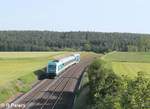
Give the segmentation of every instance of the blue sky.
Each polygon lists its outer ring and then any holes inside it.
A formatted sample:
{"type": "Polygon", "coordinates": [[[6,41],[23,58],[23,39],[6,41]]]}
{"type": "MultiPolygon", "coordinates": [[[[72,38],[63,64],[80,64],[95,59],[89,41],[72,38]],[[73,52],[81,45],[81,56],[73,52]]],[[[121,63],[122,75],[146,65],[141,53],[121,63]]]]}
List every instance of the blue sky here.
{"type": "Polygon", "coordinates": [[[150,0],[0,0],[0,30],[39,30],[62,31],[90,31],[113,32],[129,32],[146,33],[150,33],[150,8],[149,3],[150,5],[150,0]]]}

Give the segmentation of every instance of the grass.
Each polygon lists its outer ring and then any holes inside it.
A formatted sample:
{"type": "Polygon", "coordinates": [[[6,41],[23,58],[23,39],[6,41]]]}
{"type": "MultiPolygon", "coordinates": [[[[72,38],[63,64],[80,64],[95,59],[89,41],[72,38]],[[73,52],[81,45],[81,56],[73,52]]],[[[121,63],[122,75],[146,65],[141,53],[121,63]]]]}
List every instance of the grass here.
{"type": "Polygon", "coordinates": [[[18,92],[26,92],[31,89],[31,84],[33,84],[37,79],[36,75],[34,73],[35,71],[40,69],[46,66],[48,60],[52,59],[56,56],[62,55],[66,53],[64,52],[0,52],[0,103],[5,101],[10,97],[17,93],[18,92]]]}
{"type": "MultiPolygon", "coordinates": [[[[88,86],[89,82],[88,74],[89,73],[85,72],[82,79],[80,84],[80,88],[76,94],[76,97],[75,102],[73,108],[74,109],[84,109],[88,108],[89,104],[88,106],[88,101],[90,98],[89,97],[89,93],[90,89],[89,88],[89,84],[88,86]]],[[[98,56],[96,57],[102,56],[102,54],[98,54],[91,52],[82,52],[81,55],[81,57],[92,56],[98,56]]]]}
{"type": "Polygon", "coordinates": [[[88,104],[89,94],[89,90],[88,81],[89,83],[88,74],[86,73],[84,73],[83,78],[80,85],[81,85],[80,89],[76,97],[75,103],[73,109],[86,109],[86,108],[88,104]]]}
{"type": "Polygon", "coordinates": [[[150,52],[112,52],[110,53],[109,53],[102,58],[103,59],[106,61],[107,61],[112,64],[112,67],[115,73],[119,75],[125,75],[129,77],[130,78],[134,78],[137,74],[137,72],[141,71],[146,72],[147,75],[145,76],[150,77],[150,52]]]}
{"type": "Polygon", "coordinates": [[[123,62],[112,62],[112,65],[114,72],[120,75],[126,75],[131,78],[135,78],[133,77],[137,76],[137,72],[144,71],[142,72],[146,72],[148,78],[149,76],[150,78],[150,63],[137,63],[123,62]]]}
{"type": "Polygon", "coordinates": [[[118,62],[135,62],[146,63],[150,63],[150,52],[113,52],[109,53],[103,57],[105,60],[113,61],[118,62]]]}
{"type": "Polygon", "coordinates": [[[61,53],[55,52],[50,53],[52,52],[47,53],[49,52],[24,52],[26,53],[22,52],[14,52],[10,53],[8,52],[4,53],[6,52],[1,52],[0,55],[0,86],[3,85],[5,85],[5,83],[16,79],[20,77],[28,74],[35,71],[36,70],[40,69],[46,65],[48,60],[53,58],[53,56],[55,56],[61,53]]]}

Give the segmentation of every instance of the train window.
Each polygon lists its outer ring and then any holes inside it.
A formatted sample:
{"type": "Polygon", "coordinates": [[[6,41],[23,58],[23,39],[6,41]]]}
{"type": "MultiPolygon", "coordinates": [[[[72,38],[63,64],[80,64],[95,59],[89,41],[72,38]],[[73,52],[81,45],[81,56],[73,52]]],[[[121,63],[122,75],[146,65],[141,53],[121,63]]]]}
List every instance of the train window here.
{"type": "Polygon", "coordinates": [[[49,70],[56,70],[56,65],[50,65],[48,66],[49,70]]]}

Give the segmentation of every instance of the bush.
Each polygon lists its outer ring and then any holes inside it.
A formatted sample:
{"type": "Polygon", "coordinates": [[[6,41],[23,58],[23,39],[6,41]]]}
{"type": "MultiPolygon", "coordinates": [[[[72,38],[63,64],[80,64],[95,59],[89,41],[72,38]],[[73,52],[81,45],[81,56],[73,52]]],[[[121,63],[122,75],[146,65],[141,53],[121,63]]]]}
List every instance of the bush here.
{"type": "Polygon", "coordinates": [[[109,109],[111,106],[111,109],[115,109],[116,107],[120,107],[120,100],[119,96],[121,95],[122,89],[122,80],[119,76],[115,75],[115,74],[111,69],[107,69],[103,66],[105,66],[105,62],[104,62],[100,60],[97,60],[93,62],[89,68],[88,73],[89,73],[89,77],[90,83],[89,81],[90,87],[90,96],[91,108],[96,109],[100,109],[98,108],[105,109],[109,109]]]}
{"type": "Polygon", "coordinates": [[[150,81],[149,79],[145,77],[143,72],[139,72],[137,77],[133,80],[130,80],[128,79],[124,76],[121,77],[117,75],[113,72],[114,71],[105,67],[105,66],[107,63],[99,59],[97,60],[95,60],[90,66],[88,70],[89,78],[90,94],[90,98],[89,103],[90,101],[89,109],[144,109],[150,107],[150,81]]]}
{"type": "Polygon", "coordinates": [[[129,80],[127,86],[128,84],[127,88],[122,95],[121,103],[123,108],[126,109],[144,109],[150,107],[150,80],[149,82],[148,78],[145,78],[144,73],[145,72],[138,72],[138,76],[134,79],[136,80],[129,80]]]}

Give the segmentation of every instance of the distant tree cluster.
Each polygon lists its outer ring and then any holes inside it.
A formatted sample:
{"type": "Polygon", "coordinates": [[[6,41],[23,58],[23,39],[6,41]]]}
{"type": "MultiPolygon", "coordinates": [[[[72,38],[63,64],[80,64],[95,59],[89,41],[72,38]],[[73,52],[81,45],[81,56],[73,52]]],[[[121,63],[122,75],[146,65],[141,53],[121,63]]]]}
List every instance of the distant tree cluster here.
{"type": "Polygon", "coordinates": [[[121,77],[117,75],[110,69],[103,67],[105,66],[103,61],[99,60],[95,60],[90,66],[88,71],[89,77],[90,95],[89,104],[88,109],[148,109],[150,106],[150,80],[144,74],[144,72],[139,72],[137,77],[136,78],[131,80],[124,76],[121,77]]]}
{"type": "Polygon", "coordinates": [[[0,31],[0,51],[41,51],[60,50],[77,50],[84,51],[105,52],[116,50],[119,51],[150,51],[150,35],[144,34],[121,33],[112,33],[92,32],[60,32],[42,31],[0,31]]]}

